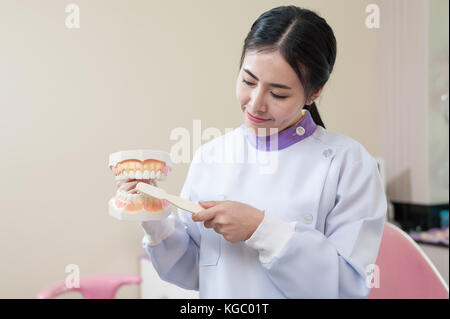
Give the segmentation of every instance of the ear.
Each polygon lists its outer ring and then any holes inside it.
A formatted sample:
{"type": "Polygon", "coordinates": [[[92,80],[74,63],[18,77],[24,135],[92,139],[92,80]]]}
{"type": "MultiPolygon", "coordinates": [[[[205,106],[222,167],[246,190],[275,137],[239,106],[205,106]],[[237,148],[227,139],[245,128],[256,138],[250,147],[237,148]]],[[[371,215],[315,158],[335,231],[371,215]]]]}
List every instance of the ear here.
{"type": "Polygon", "coordinates": [[[317,90],[313,91],[312,95],[311,96],[305,103],[307,105],[311,105],[320,95],[322,91],[324,86],[323,86],[317,90]]]}

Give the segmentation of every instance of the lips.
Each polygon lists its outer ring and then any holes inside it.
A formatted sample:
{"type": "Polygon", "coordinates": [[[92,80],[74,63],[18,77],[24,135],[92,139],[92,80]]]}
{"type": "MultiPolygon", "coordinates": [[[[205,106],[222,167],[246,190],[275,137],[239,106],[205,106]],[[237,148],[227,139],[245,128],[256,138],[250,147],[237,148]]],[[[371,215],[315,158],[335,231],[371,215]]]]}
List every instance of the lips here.
{"type": "Polygon", "coordinates": [[[264,119],[258,118],[254,116],[253,117],[250,113],[246,112],[247,113],[247,117],[254,122],[258,123],[262,123],[268,121],[270,120],[268,119],[264,119]]]}

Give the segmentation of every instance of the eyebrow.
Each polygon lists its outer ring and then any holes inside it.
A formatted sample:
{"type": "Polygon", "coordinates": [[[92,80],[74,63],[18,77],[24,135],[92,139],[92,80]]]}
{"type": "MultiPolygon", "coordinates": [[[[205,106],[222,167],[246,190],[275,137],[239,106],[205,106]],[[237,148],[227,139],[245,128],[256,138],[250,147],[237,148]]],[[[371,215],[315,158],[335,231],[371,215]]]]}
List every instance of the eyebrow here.
{"type": "MultiPolygon", "coordinates": [[[[272,83],[268,83],[269,86],[279,88],[287,89],[291,89],[291,88],[287,86],[282,84],[272,83]]],[[[249,69],[244,68],[243,70],[246,72],[256,80],[258,81],[259,80],[253,73],[248,70],[249,69]]]]}

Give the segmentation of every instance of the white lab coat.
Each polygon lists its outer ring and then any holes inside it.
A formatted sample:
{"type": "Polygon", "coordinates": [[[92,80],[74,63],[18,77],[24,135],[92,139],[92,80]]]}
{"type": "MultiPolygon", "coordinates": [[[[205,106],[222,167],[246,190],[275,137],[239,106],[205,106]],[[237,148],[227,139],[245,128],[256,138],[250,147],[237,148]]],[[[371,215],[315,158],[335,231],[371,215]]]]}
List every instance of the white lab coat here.
{"type": "Polygon", "coordinates": [[[351,138],[326,130],[319,125],[312,135],[279,151],[259,151],[247,141],[248,128],[242,126],[201,146],[196,152],[180,196],[192,201],[225,200],[239,201],[265,211],[265,218],[251,238],[244,242],[230,243],[212,229],[205,228],[201,222],[193,222],[190,213],[178,209],[179,218],[172,216],[160,224],[147,227],[143,224],[146,234],[143,240],[143,245],[160,277],[183,288],[199,290],[200,298],[366,298],[370,291],[367,278],[368,266],[375,263],[382,235],[387,207],[387,202],[383,185],[374,159],[361,144],[351,138]],[[233,158],[226,163],[218,163],[217,153],[233,158]],[[235,163],[243,153],[246,160],[235,163]],[[256,154],[258,160],[248,160],[256,154]]]}

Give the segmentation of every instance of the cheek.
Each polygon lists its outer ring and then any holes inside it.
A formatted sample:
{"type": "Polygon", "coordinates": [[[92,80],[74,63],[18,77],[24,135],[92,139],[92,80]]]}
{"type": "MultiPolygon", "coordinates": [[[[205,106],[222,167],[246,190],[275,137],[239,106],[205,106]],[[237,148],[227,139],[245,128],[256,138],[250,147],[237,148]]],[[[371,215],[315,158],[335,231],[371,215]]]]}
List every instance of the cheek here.
{"type": "Polygon", "coordinates": [[[294,116],[296,116],[296,112],[298,111],[298,106],[294,105],[290,103],[286,104],[282,102],[276,104],[275,106],[271,108],[271,113],[277,120],[282,121],[290,119],[294,116]]]}
{"type": "Polygon", "coordinates": [[[236,88],[236,97],[240,105],[246,104],[250,96],[248,88],[244,87],[240,82],[241,81],[237,81],[236,88]]]}

